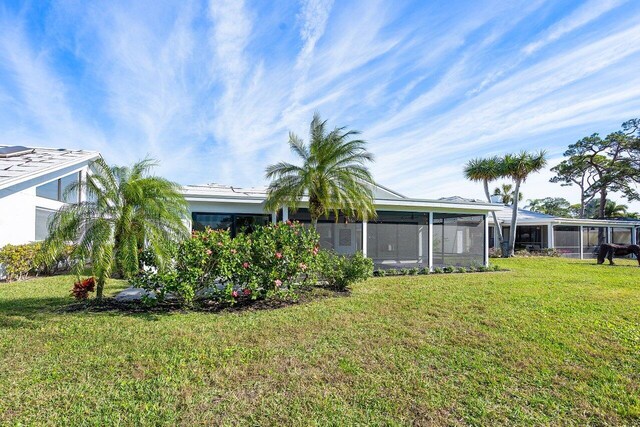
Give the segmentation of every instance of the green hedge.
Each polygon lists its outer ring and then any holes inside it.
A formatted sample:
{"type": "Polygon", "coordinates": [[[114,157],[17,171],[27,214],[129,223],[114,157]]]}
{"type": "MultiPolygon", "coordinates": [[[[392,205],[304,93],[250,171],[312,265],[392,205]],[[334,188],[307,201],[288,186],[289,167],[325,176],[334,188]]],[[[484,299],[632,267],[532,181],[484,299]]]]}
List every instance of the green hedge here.
{"type": "Polygon", "coordinates": [[[72,251],[72,246],[67,246],[54,260],[45,261],[42,250],[42,243],[37,242],[19,245],[6,245],[0,249],[0,264],[5,276],[5,280],[10,281],[25,280],[29,275],[46,274],[53,274],[62,270],[67,270],[70,266],[70,255],[72,251]]]}

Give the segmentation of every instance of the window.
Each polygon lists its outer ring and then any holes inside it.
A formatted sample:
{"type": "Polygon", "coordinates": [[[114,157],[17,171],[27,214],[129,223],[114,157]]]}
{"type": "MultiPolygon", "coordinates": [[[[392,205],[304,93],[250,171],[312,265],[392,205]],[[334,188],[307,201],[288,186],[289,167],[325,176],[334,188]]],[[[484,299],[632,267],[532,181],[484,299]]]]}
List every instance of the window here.
{"type": "Polygon", "coordinates": [[[59,179],[54,181],[50,182],[37,187],[36,190],[36,196],[54,200],[59,200],[59,179]]]}
{"type": "Polygon", "coordinates": [[[35,240],[38,241],[45,240],[48,236],[49,232],[48,229],[49,223],[55,213],[55,211],[38,207],[36,207],[35,235],[35,240]]]}
{"type": "Polygon", "coordinates": [[[71,184],[79,182],[80,177],[80,173],[78,172],[36,187],[36,195],[40,197],[63,202],[68,203],[79,203],[80,188],[78,191],[68,192],[67,189],[71,184]]]}
{"type": "Polygon", "coordinates": [[[249,233],[253,231],[256,226],[265,225],[271,223],[271,217],[267,214],[231,214],[209,213],[202,213],[194,212],[192,215],[192,226],[193,230],[202,231],[208,227],[215,230],[230,230],[232,237],[239,233],[249,233]]]}

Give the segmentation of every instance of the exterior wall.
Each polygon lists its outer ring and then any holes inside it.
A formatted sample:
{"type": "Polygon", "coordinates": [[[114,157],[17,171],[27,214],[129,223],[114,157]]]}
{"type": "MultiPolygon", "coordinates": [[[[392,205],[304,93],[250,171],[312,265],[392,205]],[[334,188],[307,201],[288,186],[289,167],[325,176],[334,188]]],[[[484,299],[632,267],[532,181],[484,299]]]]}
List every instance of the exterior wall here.
{"type": "Polygon", "coordinates": [[[11,187],[0,190],[0,247],[9,244],[22,244],[36,241],[36,208],[40,208],[55,211],[64,206],[62,202],[36,196],[36,187],[74,173],[82,172],[82,180],[86,176],[88,161],[81,164],[62,169],[11,187]]]}

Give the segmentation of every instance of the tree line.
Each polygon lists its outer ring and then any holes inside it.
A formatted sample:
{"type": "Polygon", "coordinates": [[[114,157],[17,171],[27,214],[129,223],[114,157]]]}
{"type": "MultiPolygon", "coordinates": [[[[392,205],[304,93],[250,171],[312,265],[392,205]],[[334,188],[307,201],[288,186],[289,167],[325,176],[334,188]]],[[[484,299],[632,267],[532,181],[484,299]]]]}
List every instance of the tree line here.
{"type": "Polygon", "coordinates": [[[640,181],[640,119],[636,118],[623,123],[620,130],[611,133],[603,138],[597,133],[585,137],[570,145],[564,153],[565,159],[550,170],[556,174],[550,181],[565,186],[571,186],[579,189],[579,203],[572,204],[564,198],[552,197],[530,200],[528,204],[529,209],[555,216],[600,219],[625,217],[630,218],[639,218],[638,213],[629,212],[627,205],[617,203],[609,198],[612,193],[619,193],[630,202],[640,200],[638,185],[640,181]]]}

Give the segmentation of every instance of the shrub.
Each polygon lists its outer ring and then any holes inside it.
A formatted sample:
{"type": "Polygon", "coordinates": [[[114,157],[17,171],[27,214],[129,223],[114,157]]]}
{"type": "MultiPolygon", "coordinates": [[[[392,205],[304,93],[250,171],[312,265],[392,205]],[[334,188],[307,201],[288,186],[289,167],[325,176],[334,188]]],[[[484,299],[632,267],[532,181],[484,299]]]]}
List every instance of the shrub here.
{"type": "Polygon", "coordinates": [[[315,269],[320,279],[324,281],[330,287],[340,291],[344,291],[350,286],[355,283],[363,281],[369,278],[373,275],[373,262],[370,258],[366,258],[360,251],[351,256],[339,255],[333,252],[321,250],[316,259],[315,269]]]}
{"type": "Polygon", "coordinates": [[[394,269],[387,269],[386,271],[386,275],[389,276],[397,276],[398,274],[398,270],[394,269]]]}
{"type": "Polygon", "coordinates": [[[288,222],[258,227],[250,234],[239,234],[232,239],[229,231],[208,229],[202,232],[193,232],[191,238],[180,243],[176,249],[174,263],[163,271],[158,271],[154,268],[141,268],[139,275],[131,281],[133,286],[140,287],[154,292],[161,301],[169,293],[188,305],[198,294],[233,304],[239,300],[264,298],[280,294],[290,293],[308,277],[318,253],[318,234],[313,230],[305,229],[300,223],[288,222]]]}
{"type": "Polygon", "coordinates": [[[425,267],[421,269],[420,270],[419,274],[428,275],[426,274],[431,274],[431,272],[429,268],[427,267],[425,267]]]}
{"type": "Polygon", "coordinates": [[[440,274],[444,273],[444,269],[440,267],[436,267],[433,269],[433,273],[436,274],[440,274]]]}
{"type": "Polygon", "coordinates": [[[409,275],[418,275],[420,272],[420,268],[415,267],[410,269],[409,270],[409,275]]]}
{"type": "Polygon", "coordinates": [[[73,245],[65,245],[58,254],[54,255],[53,258],[48,258],[44,252],[40,252],[34,261],[38,273],[50,275],[65,271],[69,271],[73,265],[72,254],[75,248],[73,245]]]}
{"type": "Polygon", "coordinates": [[[563,254],[554,248],[546,248],[534,251],[530,251],[525,249],[516,251],[513,256],[520,257],[536,257],[540,256],[547,257],[559,257],[563,254]]]}
{"type": "Polygon", "coordinates": [[[41,243],[30,243],[21,245],[6,245],[0,249],[0,263],[3,267],[5,276],[7,281],[22,280],[26,279],[29,273],[36,270],[37,264],[37,259],[42,247],[41,243]]]}
{"type": "Polygon", "coordinates": [[[408,275],[410,272],[410,270],[406,268],[403,268],[399,270],[399,275],[408,275]]]}
{"type": "Polygon", "coordinates": [[[455,267],[453,266],[446,266],[442,269],[444,273],[453,273],[455,271],[455,267]]]}
{"type": "Polygon", "coordinates": [[[95,291],[95,277],[89,277],[89,278],[75,282],[71,292],[76,299],[81,300],[89,298],[87,293],[95,291]]]}
{"type": "Polygon", "coordinates": [[[382,269],[381,269],[374,271],[374,276],[381,277],[385,277],[386,275],[386,271],[382,269]]]}
{"type": "Polygon", "coordinates": [[[492,258],[501,258],[502,256],[502,250],[498,247],[494,247],[489,249],[489,257],[492,258]]]}
{"type": "Polygon", "coordinates": [[[468,271],[465,267],[459,266],[461,267],[456,267],[455,269],[455,273],[466,273],[468,271]]]}

